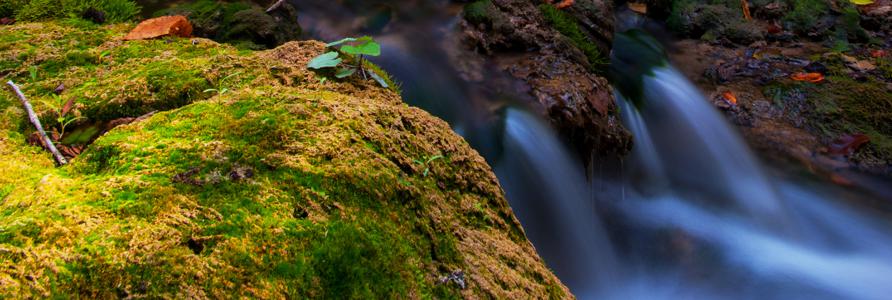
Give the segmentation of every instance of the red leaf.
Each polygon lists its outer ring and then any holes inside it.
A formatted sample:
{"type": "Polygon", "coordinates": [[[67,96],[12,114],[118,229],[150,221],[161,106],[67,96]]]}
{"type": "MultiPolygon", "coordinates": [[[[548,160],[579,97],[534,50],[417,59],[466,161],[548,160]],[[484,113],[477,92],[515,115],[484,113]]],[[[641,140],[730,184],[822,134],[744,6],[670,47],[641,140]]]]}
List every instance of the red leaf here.
{"type": "Polygon", "coordinates": [[[835,140],[829,147],[829,153],[836,155],[851,155],[863,145],[869,142],[869,137],[864,134],[857,133],[857,134],[848,135],[844,135],[835,140]]]}
{"type": "Polygon", "coordinates": [[[805,81],[813,83],[817,83],[822,81],[824,80],[824,76],[822,74],[818,73],[796,73],[791,76],[791,80],[792,79],[796,81],[805,81]]]}
{"type": "Polygon", "coordinates": [[[65,116],[69,113],[73,106],[75,101],[75,98],[72,97],[66,102],[61,111],[61,116],[63,117],[65,116]]]}

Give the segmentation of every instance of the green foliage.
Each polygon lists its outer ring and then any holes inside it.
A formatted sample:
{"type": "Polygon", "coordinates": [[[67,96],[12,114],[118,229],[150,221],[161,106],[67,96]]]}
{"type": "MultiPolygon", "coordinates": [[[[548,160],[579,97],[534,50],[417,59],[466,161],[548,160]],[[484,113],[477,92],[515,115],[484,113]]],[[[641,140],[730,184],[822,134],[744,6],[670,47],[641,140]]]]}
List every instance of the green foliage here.
{"type": "Polygon", "coordinates": [[[343,60],[337,56],[339,56],[338,52],[334,51],[330,51],[318,56],[314,58],[308,63],[307,67],[311,69],[317,69],[330,68],[337,67],[343,60]]]}
{"type": "Polygon", "coordinates": [[[492,20],[491,13],[495,8],[491,1],[492,0],[479,0],[474,2],[466,4],[463,9],[463,14],[465,19],[469,22],[473,24],[484,24],[491,23],[492,20]]]}
{"type": "Polygon", "coordinates": [[[606,73],[606,68],[608,61],[598,48],[582,30],[573,16],[556,8],[552,5],[546,4],[541,4],[539,9],[543,16],[556,30],[569,39],[573,46],[581,50],[586,57],[591,67],[592,71],[601,74],[606,73]]]}
{"type": "Polygon", "coordinates": [[[819,19],[828,13],[829,6],[825,0],[788,0],[788,5],[793,9],[784,16],[783,20],[792,25],[793,30],[801,33],[805,33],[813,27],[819,19]]]}
{"type": "Polygon", "coordinates": [[[417,164],[424,166],[425,168],[422,173],[423,177],[427,177],[429,173],[430,169],[430,165],[433,161],[445,158],[441,155],[436,155],[429,158],[422,160],[415,159],[414,162],[417,164]]]}
{"type": "MultiPolygon", "coordinates": [[[[374,39],[368,36],[363,37],[357,38],[349,37],[326,44],[327,47],[340,47],[339,51],[330,51],[315,57],[308,63],[307,68],[315,70],[320,70],[337,68],[336,72],[334,76],[339,79],[348,77],[356,73],[357,71],[365,77],[370,76],[382,85],[382,87],[389,88],[389,84],[373,71],[367,70],[365,66],[364,56],[379,56],[381,53],[381,46],[374,39]],[[355,65],[343,64],[344,60],[341,56],[342,52],[348,60],[355,57],[359,59],[355,65]]],[[[328,78],[323,77],[319,80],[324,83],[328,78]]]]}
{"type": "MultiPolygon", "coordinates": [[[[16,2],[19,6],[11,9],[12,13],[17,20],[26,21],[36,21],[54,19],[59,19],[82,16],[85,11],[92,8],[104,13],[106,22],[115,23],[130,21],[139,14],[141,8],[133,1],[127,0],[14,0],[8,2],[16,2]]],[[[4,7],[7,0],[3,0],[5,4],[0,4],[0,8],[4,7]]]]}
{"type": "Polygon", "coordinates": [[[202,92],[206,93],[211,92],[221,95],[225,94],[229,91],[228,87],[225,86],[226,81],[233,77],[240,75],[243,72],[238,72],[231,74],[221,79],[217,82],[217,87],[215,88],[207,89],[202,92]]]}

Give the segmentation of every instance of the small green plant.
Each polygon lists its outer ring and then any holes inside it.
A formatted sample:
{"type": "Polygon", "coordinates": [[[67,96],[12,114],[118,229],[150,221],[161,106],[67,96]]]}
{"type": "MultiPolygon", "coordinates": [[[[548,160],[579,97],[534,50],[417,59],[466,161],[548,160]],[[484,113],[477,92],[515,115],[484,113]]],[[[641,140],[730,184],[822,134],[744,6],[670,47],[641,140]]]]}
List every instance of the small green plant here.
{"type": "Polygon", "coordinates": [[[421,160],[415,159],[414,161],[416,164],[423,165],[425,168],[422,174],[424,176],[422,177],[427,177],[429,173],[430,169],[430,163],[431,163],[436,160],[445,158],[441,155],[436,155],[429,158],[421,160]]]}
{"type": "Polygon", "coordinates": [[[32,82],[37,82],[38,76],[38,70],[37,66],[33,66],[33,65],[29,67],[29,72],[30,78],[32,82]]]}
{"type": "Polygon", "coordinates": [[[219,94],[217,95],[222,95],[227,93],[230,90],[226,87],[225,86],[225,82],[229,79],[242,73],[240,72],[236,72],[225,77],[218,81],[217,87],[215,88],[207,89],[202,92],[206,93],[213,92],[219,94]]]}
{"type": "Polygon", "coordinates": [[[1,188],[0,189],[0,201],[5,201],[7,196],[8,198],[9,194],[11,194],[15,187],[14,185],[6,185],[1,188]]]}
{"type": "MultiPolygon", "coordinates": [[[[365,79],[371,77],[386,87],[388,86],[381,77],[372,71],[365,68],[363,64],[366,56],[379,56],[381,53],[381,45],[368,36],[357,38],[346,38],[327,44],[326,47],[335,47],[340,46],[339,51],[330,51],[313,58],[308,64],[308,68],[318,70],[336,68],[335,78],[346,78],[359,72],[365,79]],[[341,56],[341,53],[350,55],[356,57],[357,61],[355,65],[346,64],[341,56]]],[[[323,77],[320,81],[324,82],[327,78],[323,77]]]]}
{"type": "Polygon", "coordinates": [[[100,53],[97,60],[98,64],[102,64],[103,63],[103,59],[111,54],[112,53],[108,50],[105,50],[100,53]]]}
{"type": "Polygon", "coordinates": [[[74,102],[73,100],[66,101],[60,95],[53,94],[53,101],[42,100],[43,104],[50,107],[56,118],[55,120],[58,125],[59,140],[63,139],[66,132],[66,128],[73,123],[85,118],[81,117],[76,117],[69,114],[74,102]]]}

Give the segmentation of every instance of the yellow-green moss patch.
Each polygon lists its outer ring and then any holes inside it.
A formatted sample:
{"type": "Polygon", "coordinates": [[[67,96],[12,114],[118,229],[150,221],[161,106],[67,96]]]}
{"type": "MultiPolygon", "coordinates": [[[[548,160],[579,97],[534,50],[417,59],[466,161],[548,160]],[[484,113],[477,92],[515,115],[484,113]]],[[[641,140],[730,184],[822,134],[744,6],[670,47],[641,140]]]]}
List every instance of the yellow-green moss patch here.
{"type": "Polygon", "coordinates": [[[132,25],[101,26],[63,23],[22,24],[0,28],[0,62],[4,78],[20,82],[44,120],[52,126],[52,108],[46,102],[60,82],[67,86],[61,97],[76,97],[75,113],[90,122],[160,111],[146,120],[119,127],[101,136],[68,166],[54,169],[51,157],[41,149],[24,143],[29,130],[15,99],[5,92],[0,97],[0,222],[0,297],[64,297],[105,298],[135,296],[175,298],[450,298],[469,297],[514,298],[569,298],[567,290],[543,265],[513,215],[492,172],[482,158],[444,122],[403,103],[398,94],[357,77],[322,83],[304,65],[325,49],[321,42],[293,42],[265,52],[247,52],[206,40],[177,39],[125,42],[119,40],[132,25]],[[439,278],[457,270],[464,272],[467,290],[439,278]],[[444,157],[421,165],[417,162],[439,155],[444,157]]]}

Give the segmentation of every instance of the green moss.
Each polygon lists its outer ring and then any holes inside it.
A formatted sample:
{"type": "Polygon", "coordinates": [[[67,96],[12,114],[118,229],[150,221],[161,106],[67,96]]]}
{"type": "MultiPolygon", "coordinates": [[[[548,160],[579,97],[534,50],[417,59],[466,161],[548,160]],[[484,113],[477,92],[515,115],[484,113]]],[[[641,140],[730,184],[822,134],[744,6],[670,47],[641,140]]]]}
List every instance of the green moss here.
{"type": "Polygon", "coordinates": [[[813,28],[817,21],[828,13],[829,6],[825,0],[788,0],[788,5],[793,9],[784,16],[783,20],[789,23],[794,30],[801,33],[804,33],[813,28]]]}
{"type": "Polygon", "coordinates": [[[495,7],[490,0],[479,0],[474,2],[466,4],[463,9],[464,18],[473,24],[491,24],[492,19],[491,14],[495,7]]]}
{"type": "MultiPolygon", "coordinates": [[[[274,16],[265,12],[265,7],[261,7],[255,1],[234,1],[200,0],[180,3],[171,8],[158,11],[154,15],[184,15],[188,17],[193,25],[196,35],[213,39],[217,41],[229,43],[241,49],[259,50],[274,47],[285,42],[298,39],[301,33],[301,29],[295,19],[289,19],[283,16],[274,16]]],[[[281,9],[289,10],[291,6],[281,9]]]]}
{"type": "Polygon", "coordinates": [[[52,157],[40,148],[25,144],[25,118],[9,93],[0,93],[0,174],[0,225],[0,297],[63,297],[108,298],[120,297],[179,298],[191,296],[213,298],[442,298],[481,297],[504,298],[521,293],[536,298],[567,295],[566,290],[542,264],[514,218],[489,167],[446,123],[405,105],[394,92],[357,77],[320,83],[304,65],[327,48],[320,42],[295,42],[264,52],[247,51],[201,39],[196,44],[187,39],[111,42],[133,26],[125,24],[105,26],[56,23],[24,23],[0,27],[6,45],[0,45],[0,62],[13,62],[9,78],[22,84],[42,119],[53,119],[52,108],[42,102],[60,82],[67,85],[61,97],[77,99],[73,113],[91,122],[120,117],[135,117],[152,110],[160,110],[150,118],[106,132],[66,166],[54,169],[52,157]],[[439,277],[458,269],[468,274],[468,290],[438,283],[439,277]],[[38,50],[24,61],[15,60],[27,44],[38,50]],[[438,155],[445,158],[420,166],[413,160],[438,155]],[[203,93],[203,88],[226,86],[228,93],[203,93]],[[33,66],[42,74],[32,82],[28,71],[33,66]]]}
{"type": "Polygon", "coordinates": [[[606,67],[608,63],[606,57],[602,54],[598,48],[582,30],[574,17],[558,9],[552,5],[542,4],[539,9],[545,19],[559,32],[570,40],[573,46],[581,50],[586,57],[593,71],[601,74],[606,73],[606,67]]]}
{"type": "Polygon", "coordinates": [[[140,8],[134,1],[126,0],[90,0],[86,1],[80,0],[2,0],[0,3],[0,12],[4,12],[14,16],[18,21],[32,21],[56,19],[71,17],[79,17],[83,15],[85,11],[91,8],[104,13],[105,21],[112,23],[122,22],[131,20],[139,14],[140,8]]]}
{"type": "MultiPolygon", "coordinates": [[[[829,69],[829,75],[823,84],[795,83],[775,89],[778,94],[785,90],[796,89],[800,94],[804,94],[812,109],[808,116],[809,125],[826,141],[831,141],[843,135],[858,133],[863,133],[869,136],[870,142],[867,147],[872,154],[887,161],[892,159],[892,114],[888,113],[888,107],[892,107],[892,93],[888,92],[885,82],[871,78],[863,82],[856,81],[849,75],[844,62],[839,56],[829,56],[821,60],[829,69]]],[[[765,95],[771,96],[770,92],[765,95]]]]}

